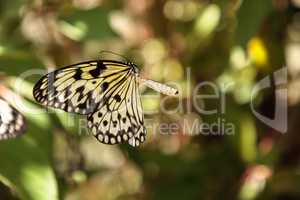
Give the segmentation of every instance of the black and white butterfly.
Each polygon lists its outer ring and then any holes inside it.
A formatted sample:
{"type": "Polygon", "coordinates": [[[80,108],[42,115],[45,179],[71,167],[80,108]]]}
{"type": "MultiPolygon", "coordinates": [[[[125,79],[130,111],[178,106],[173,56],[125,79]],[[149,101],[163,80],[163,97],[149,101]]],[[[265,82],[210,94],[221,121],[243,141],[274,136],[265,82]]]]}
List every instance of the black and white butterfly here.
{"type": "Polygon", "coordinates": [[[9,138],[14,138],[24,133],[26,125],[25,120],[22,114],[14,108],[2,98],[0,98],[0,140],[11,139],[9,138]]]}
{"type": "Polygon", "coordinates": [[[141,143],[145,141],[146,131],[141,101],[138,88],[140,82],[162,93],[176,96],[179,92],[175,89],[157,82],[140,78],[137,66],[135,64],[109,60],[93,60],[72,65],[56,70],[42,77],[36,84],[33,90],[33,94],[36,100],[45,106],[63,109],[64,111],[87,115],[88,123],[88,127],[99,141],[106,144],[116,144],[126,142],[133,146],[137,146],[141,143]]]}

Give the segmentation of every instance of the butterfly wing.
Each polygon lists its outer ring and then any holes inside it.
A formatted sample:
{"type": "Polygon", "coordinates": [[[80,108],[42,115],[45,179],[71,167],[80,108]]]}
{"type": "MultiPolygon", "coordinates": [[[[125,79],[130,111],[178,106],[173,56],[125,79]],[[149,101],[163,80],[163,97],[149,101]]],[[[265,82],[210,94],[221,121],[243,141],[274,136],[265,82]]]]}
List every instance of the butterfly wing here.
{"type": "Polygon", "coordinates": [[[62,109],[68,112],[71,112],[88,115],[88,126],[99,141],[108,144],[115,144],[127,141],[131,146],[137,146],[145,140],[146,130],[144,126],[144,122],[141,103],[138,88],[137,78],[131,66],[121,62],[100,60],[98,61],[90,61],[77,64],[56,70],[48,74],[40,79],[35,86],[33,92],[35,99],[43,105],[62,109]]]}
{"type": "Polygon", "coordinates": [[[111,98],[96,111],[88,116],[88,126],[92,131],[93,135],[101,142],[107,144],[116,144],[120,143],[127,142],[134,147],[145,141],[146,129],[144,125],[144,120],[141,101],[140,99],[136,77],[135,75],[131,75],[127,80],[122,83],[118,89],[113,92],[111,98]]]}
{"type": "Polygon", "coordinates": [[[26,126],[25,124],[25,120],[22,114],[20,113],[14,108],[10,105],[4,100],[0,98],[0,140],[3,140],[16,137],[20,135],[24,132],[26,126]]]}
{"type": "MultiPolygon", "coordinates": [[[[129,101],[129,102],[131,106],[131,111],[129,111],[131,117],[131,121],[135,120],[134,121],[138,124],[137,125],[136,127],[133,127],[135,132],[134,137],[130,138],[128,142],[130,145],[135,146],[139,146],[139,144],[144,142],[145,140],[146,132],[146,128],[144,125],[144,118],[141,100],[139,90],[138,82],[139,81],[135,80],[134,87],[132,90],[131,101],[129,101]]],[[[134,78],[137,79],[137,77],[134,78]]]]}
{"type": "Polygon", "coordinates": [[[62,68],[54,71],[42,77],[34,87],[33,95],[37,101],[46,106],[62,109],[68,112],[72,112],[82,114],[88,114],[93,112],[100,106],[101,102],[105,101],[115,89],[119,87],[120,83],[125,81],[130,73],[131,67],[121,62],[104,60],[97,60],[95,61],[91,61],[80,63],[62,68]]]}

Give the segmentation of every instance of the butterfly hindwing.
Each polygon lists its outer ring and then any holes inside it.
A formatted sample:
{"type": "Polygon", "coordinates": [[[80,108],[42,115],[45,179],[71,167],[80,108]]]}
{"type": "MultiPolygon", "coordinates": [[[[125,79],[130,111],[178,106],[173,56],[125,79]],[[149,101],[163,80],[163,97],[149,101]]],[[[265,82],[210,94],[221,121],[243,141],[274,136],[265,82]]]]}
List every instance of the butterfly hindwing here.
{"type": "Polygon", "coordinates": [[[62,109],[68,112],[83,114],[88,114],[94,112],[104,99],[106,99],[114,89],[118,87],[119,82],[124,81],[127,77],[131,68],[128,66],[122,63],[114,61],[102,61],[98,60],[96,61],[91,61],[80,63],[59,69],[47,74],[40,79],[34,87],[33,94],[37,101],[44,105],[62,109]]]}
{"type": "Polygon", "coordinates": [[[132,75],[127,81],[121,84],[118,91],[117,89],[104,105],[98,110],[94,113],[88,116],[88,126],[92,131],[93,135],[101,142],[107,144],[116,144],[126,142],[133,146],[137,146],[145,140],[146,130],[144,124],[141,103],[139,95],[138,96],[136,77],[132,75]]]}
{"type": "Polygon", "coordinates": [[[129,109],[130,107],[132,108],[127,110],[130,111],[129,114],[131,117],[131,121],[136,121],[134,122],[138,125],[136,126],[137,127],[133,126],[134,130],[134,137],[130,138],[128,142],[130,145],[134,146],[138,146],[145,141],[146,132],[146,128],[144,125],[144,118],[141,100],[138,88],[138,83],[136,79],[132,88],[131,96],[130,94],[131,99],[132,100],[128,102],[129,109]]]}
{"type": "Polygon", "coordinates": [[[3,140],[16,137],[20,135],[24,132],[26,126],[24,116],[0,97],[0,140],[3,140]]]}

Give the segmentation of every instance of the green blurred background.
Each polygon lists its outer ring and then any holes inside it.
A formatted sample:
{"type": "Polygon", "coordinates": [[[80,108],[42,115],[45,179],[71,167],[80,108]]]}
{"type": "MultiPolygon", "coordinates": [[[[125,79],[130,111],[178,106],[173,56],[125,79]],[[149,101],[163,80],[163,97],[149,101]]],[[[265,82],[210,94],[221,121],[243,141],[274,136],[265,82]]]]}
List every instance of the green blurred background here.
{"type": "MultiPolygon", "coordinates": [[[[17,139],[0,142],[0,199],[51,200],[145,199],[152,200],[212,199],[267,200],[300,200],[300,152],[299,119],[300,83],[298,79],[300,72],[300,0],[124,0],[0,0],[0,93],[10,99],[15,98],[22,106],[14,105],[26,116],[28,127],[25,135],[17,139]],[[135,149],[126,144],[117,146],[102,145],[84,130],[85,123],[79,116],[58,111],[36,113],[41,107],[32,98],[32,86],[47,70],[85,60],[103,58],[101,50],[107,50],[124,55],[140,67],[142,75],[157,81],[176,84],[180,91],[180,98],[167,98],[158,95],[154,98],[143,97],[148,133],[146,142],[140,147],[135,149]],[[260,80],[284,66],[288,67],[289,81],[284,87],[288,89],[288,133],[282,134],[265,125],[255,118],[250,109],[252,87],[260,80]],[[205,115],[198,113],[193,100],[196,94],[215,94],[210,86],[194,92],[197,84],[206,81],[219,85],[232,85],[220,90],[225,102],[225,112],[220,112],[220,99],[202,99],[195,102],[203,107],[218,110],[217,114],[205,115]],[[235,126],[234,134],[227,134],[220,130],[214,133],[204,134],[183,128],[185,123],[215,123],[220,118],[235,126]],[[157,126],[162,123],[176,123],[180,128],[175,132],[159,132],[157,126]],[[168,109],[180,107],[176,113],[168,114],[160,111],[161,102],[168,109]]],[[[266,116],[274,116],[274,86],[261,92],[255,99],[255,109],[266,116]]],[[[142,88],[141,94],[156,95],[152,90],[142,88]]]]}

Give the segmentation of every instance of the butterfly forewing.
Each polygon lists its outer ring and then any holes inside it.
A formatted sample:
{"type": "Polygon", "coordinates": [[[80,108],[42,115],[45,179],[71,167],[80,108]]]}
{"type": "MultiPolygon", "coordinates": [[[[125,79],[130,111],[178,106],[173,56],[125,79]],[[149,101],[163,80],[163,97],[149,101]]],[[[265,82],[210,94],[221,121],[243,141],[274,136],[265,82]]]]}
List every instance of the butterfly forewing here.
{"type": "Polygon", "coordinates": [[[34,87],[33,94],[37,101],[44,105],[62,109],[68,112],[72,112],[82,114],[88,114],[94,112],[97,108],[110,94],[121,80],[126,79],[131,69],[130,67],[122,63],[111,61],[90,61],[70,66],[56,70],[46,75],[40,79],[34,87]]]}
{"type": "Polygon", "coordinates": [[[20,113],[14,108],[1,98],[0,99],[0,140],[3,140],[16,137],[20,135],[24,132],[26,126],[25,124],[25,120],[22,114],[20,113]]]}

